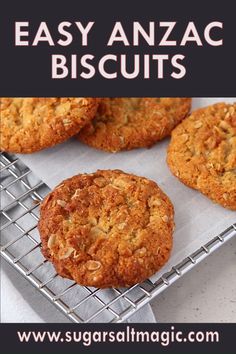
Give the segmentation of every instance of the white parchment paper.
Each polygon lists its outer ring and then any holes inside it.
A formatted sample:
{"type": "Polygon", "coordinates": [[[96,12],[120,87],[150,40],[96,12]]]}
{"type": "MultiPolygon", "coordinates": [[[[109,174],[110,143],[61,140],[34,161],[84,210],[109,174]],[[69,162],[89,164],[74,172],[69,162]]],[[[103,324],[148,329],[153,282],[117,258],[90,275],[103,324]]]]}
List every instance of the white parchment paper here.
{"type": "MultiPolygon", "coordinates": [[[[22,161],[32,169],[49,187],[53,188],[64,179],[79,173],[88,172],[93,172],[99,169],[120,169],[124,171],[147,177],[157,182],[158,184],[170,198],[174,204],[176,229],[174,235],[174,245],[171,257],[169,261],[151,280],[156,280],[173,266],[177,264],[223,230],[236,221],[236,213],[232,211],[227,210],[220,206],[215,204],[198,192],[187,187],[180,182],[172,175],[167,166],[166,161],[166,149],[169,143],[169,139],[160,142],[150,149],[138,149],[126,152],[122,152],[114,154],[100,151],[89,147],[72,138],[68,141],[53,148],[29,155],[19,155],[22,161]]],[[[236,98],[194,98],[192,109],[208,105],[219,101],[231,102],[236,101],[236,98]]]]}

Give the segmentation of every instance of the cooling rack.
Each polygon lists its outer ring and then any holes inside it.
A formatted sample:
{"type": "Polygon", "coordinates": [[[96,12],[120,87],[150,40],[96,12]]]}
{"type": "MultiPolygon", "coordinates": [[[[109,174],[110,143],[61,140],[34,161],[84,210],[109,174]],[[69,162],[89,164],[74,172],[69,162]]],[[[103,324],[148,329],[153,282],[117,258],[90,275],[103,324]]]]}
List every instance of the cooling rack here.
{"type": "Polygon", "coordinates": [[[72,281],[62,278],[56,273],[51,263],[45,260],[40,250],[41,245],[37,227],[40,203],[50,190],[48,186],[38,179],[30,169],[19,160],[16,156],[11,154],[1,153],[0,157],[1,171],[1,179],[0,183],[1,193],[1,256],[30,282],[38,291],[44,295],[72,321],[77,323],[100,322],[124,322],[144,305],[148,303],[179,278],[224,243],[236,235],[236,224],[232,225],[186,258],[161,277],[154,284],[150,280],[126,289],[117,289],[105,290],[79,286],[72,281]]]}

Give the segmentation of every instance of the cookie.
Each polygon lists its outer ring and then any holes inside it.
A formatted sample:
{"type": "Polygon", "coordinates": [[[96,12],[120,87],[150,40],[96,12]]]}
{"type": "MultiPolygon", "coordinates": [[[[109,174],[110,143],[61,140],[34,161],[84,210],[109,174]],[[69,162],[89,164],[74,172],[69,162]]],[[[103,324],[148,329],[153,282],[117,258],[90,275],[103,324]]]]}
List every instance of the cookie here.
{"type": "Polygon", "coordinates": [[[42,242],[42,252],[47,259],[52,262],[60,275],[74,280],[82,285],[105,288],[110,287],[125,287],[141,282],[159,270],[169,258],[172,246],[172,236],[174,225],[173,217],[174,213],[172,204],[169,199],[153,181],[117,170],[106,170],[88,174],[78,175],[64,181],[46,197],[41,206],[40,222],[38,226],[42,242]]]}
{"type": "Polygon", "coordinates": [[[53,146],[66,140],[79,132],[81,128],[93,118],[96,112],[98,103],[98,99],[92,98],[0,98],[1,118],[1,142],[0,146],[1,150],[16,153],[29,153],[53,146]]]}
{"type": "Polygon", "coordinates": [[[79,133],[78,138],[83,142],[93,147],[111,152],[116,152],[122,150],[128,150],[141,147],[149,147],[158,141],[169,135],[174,127],[186,117],[190,109],[191,103],[191,98],[103,98],[101,102],[94,120],[88,123],[79,133]]]}
{"type": "Polygon", "coordinates": [[[198,190],[215,202],[220,204],[224,207],[229,209],[236,210],[236,103],[232,104],[219,103],[208,107],[196,110],[173,131],[170,144],[168,148],[167,162],[173,174],[188,186],[198,190]]]}

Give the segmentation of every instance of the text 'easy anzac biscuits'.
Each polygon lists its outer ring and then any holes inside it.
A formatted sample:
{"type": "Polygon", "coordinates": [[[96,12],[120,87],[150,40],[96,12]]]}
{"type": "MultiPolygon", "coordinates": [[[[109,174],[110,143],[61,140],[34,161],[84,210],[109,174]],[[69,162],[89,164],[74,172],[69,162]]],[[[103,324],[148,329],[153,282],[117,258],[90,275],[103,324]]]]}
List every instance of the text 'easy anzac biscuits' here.
{"type": "Polygon", "coordinates": [[[220,103],[208,107],[196,110],[173,131],[170,144],[168,150],[167,162],[172,172],[176,176],[185,184],[200,191],[214,201],[229,209],[236,210],[236,104],[230,104],[220,103]]]}
{"type": "Polygon", "coordinates": [[[53,146],[66,140],[79,132],[81,128],[93,118],[96,112],[99,99],[93,98],[0,98],[1,122],[1,150],[16,153],[29,153],[53,146]]]}
{"type": "Polygon", "coordinates": [[[89,174],[78,175],[66,180],[47,196],[41,206],[40,220],[38,225],[42,242],[42,251],[46,258],[54,264],[57,271],[61,276],[74,279],[78,284],[97,287],[118,287],[129,286],[144,280],[156,272],[168,260],[172,246],[172,236],[174,225],[174,214],[173,207],[169,199],[153,181],[117,170],[107,170],[89,174]]]}
{"type": "Polygon", "coordinates": [[[186,117],[190,109],[191,103],[191,98],[105,98],[101,100],[95,119],[85,126],[81,131],[78,136],[80,140],[89,145],[96,148],[112,152],[116,152],[122,150],[128,150],[140,147],[148,147],[170,134],[173,128],[186,117]]]}

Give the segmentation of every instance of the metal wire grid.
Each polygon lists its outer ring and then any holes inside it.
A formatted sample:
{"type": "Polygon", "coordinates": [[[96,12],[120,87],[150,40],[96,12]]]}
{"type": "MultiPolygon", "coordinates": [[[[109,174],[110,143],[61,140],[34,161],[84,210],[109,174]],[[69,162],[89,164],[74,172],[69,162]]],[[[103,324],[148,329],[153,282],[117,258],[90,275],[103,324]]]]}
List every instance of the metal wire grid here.
{"type": "Polygon", "coordinates": [[[100,322],[122,322],[126,320],[143,306],[148,303],[161,292],[225,242],[236,235],[236,224],[231,226],[173,268],[154,283],[149,280],[128,289],[120,289],[104,290],[87,287],[81,287],[74,282],[60,277],[55,271],[51,263],[44,259],[40,250],[40,240],[37,229],[40,202],[50,190],[45,184],[34,175],[32,171],[19,160],[16,156],[4,153],[0,154],[1,173],[1,254],[7,261],[27,279],[71,320],[77,323],[100,322]]]}

